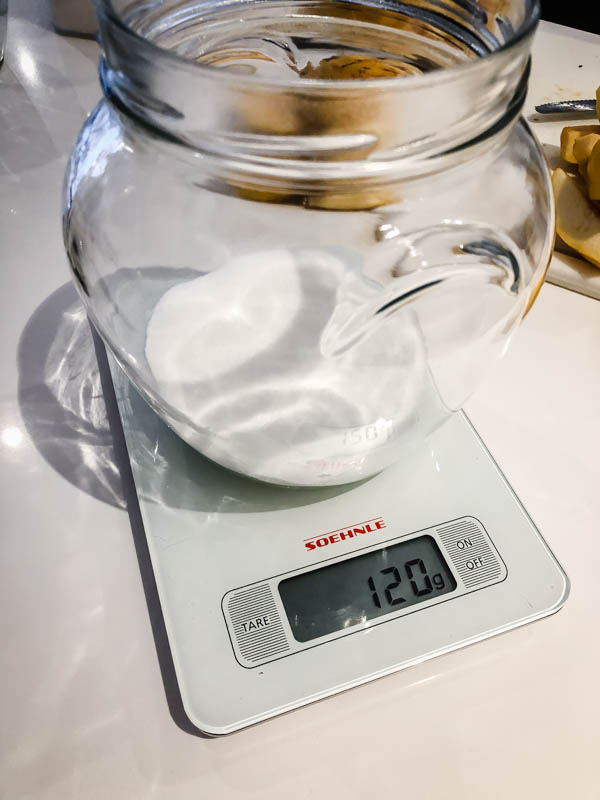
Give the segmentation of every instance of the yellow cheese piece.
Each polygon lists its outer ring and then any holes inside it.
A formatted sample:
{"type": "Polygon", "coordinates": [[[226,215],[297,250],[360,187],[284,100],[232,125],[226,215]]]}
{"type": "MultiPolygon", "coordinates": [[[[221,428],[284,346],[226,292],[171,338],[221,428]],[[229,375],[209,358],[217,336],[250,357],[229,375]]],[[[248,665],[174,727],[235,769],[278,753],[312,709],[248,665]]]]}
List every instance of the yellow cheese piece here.
{"type": "Polygon", "coordinates": [[[587,164],[587,173],[588,193],[591,200],[600,201],[600,136],[598,141],[595,145],[589,157],[587,164]]]}
{"type": "Polygon", "coordinates": [[[600,212],[588,198],[578,179],[570,176],[563,169],[555,169],[552,178],[552,183],[555,196],[556,210],[556,231],[563,241],[594,265],[600,268],[600,212]]]}
{"type": "Polygon", "coordinates": [[[600,139],[600,133],[591,133],[576,139],[573,145],[573,155],[576,161],[580,165],[587,163],[587,162],[595,145],[600,139]]]}
{"type": "Polygon", "coordinates": [[[584,126],[568,126],[564,128],[561,133],[561,155],[564,160],[570,163],[574,164],[578,163],[574,155],[573,150],[575,142],[580,138],[584,137],[591,134],[600,134],[600,125],[586,125],[584,126]]]}

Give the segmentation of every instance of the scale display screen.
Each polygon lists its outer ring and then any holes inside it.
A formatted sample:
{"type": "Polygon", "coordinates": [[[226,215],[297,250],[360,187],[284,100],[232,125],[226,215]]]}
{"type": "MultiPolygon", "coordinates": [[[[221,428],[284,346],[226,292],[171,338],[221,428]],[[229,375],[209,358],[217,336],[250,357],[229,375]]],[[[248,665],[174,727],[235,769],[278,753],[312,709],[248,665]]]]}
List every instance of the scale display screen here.
{"type": "Polygon", "coordinates": [[[279,591],[292,632],[297,641],[304,642],[366,622],[451,592],[456,588],[456,582],[434,538],[425,535],[314,570],[284,580],[279,583],[279,591]]]}

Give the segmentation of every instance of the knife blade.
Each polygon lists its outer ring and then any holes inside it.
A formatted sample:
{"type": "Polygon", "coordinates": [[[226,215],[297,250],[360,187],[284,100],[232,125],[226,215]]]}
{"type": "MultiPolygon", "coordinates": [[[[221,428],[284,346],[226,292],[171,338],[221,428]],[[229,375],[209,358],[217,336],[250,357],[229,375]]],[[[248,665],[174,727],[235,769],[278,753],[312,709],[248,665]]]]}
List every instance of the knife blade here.
{"type": "Polygon", "coordinates": [[[567,100],[547,103],[535,106],[535,110],[539,113],[544,114],[564,114],[576,112],[588,112],[594,115],[596,114],[596,99],[584,99],[582,100],[567,100]]]}

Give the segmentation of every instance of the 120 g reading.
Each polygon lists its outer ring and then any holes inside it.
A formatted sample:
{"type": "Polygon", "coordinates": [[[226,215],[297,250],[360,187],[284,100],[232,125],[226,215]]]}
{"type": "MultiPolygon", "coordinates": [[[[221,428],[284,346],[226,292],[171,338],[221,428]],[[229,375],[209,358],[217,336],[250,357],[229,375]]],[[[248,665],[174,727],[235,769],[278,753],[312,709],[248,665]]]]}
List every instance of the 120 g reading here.
{"type": "Polygon", "coordinates": [[[301,642],[310,641],[340,630],[349,631],[355,627],[364,627],[367,623],[380,617],[393,618],[411,606],[433,600],[454,590],[456,582],[435,540],[430,535],[423,535],[364,553],[299,574],[280,582],[279,591],[294,637],[301,642]]]}
{"type": "MultiPolygon", "coordinates": [[[[438,572],[431,576],[429,575],[424,561],[420,558],[414,558],[404,563],[403,569],[408,580],[413,597],[423,597],[432,593],[434,589],[441,590],[445,588],[445,583],[442,574],[438,572]]],[[[384,602],[391,606],[396,606],[407,602],[407,598],[397,591],[402,583],[402,576],[397,566],[389,566],[379,571],[380,575],[386,577],[390,576],[394,579],[383,587],[384,602]]],[[[382,609],[382,599],[376,585],[376,581],[372,575],[368,577],[368,586],[371,591],[371,596],[374,604],[378,609],[382,609]]]]}

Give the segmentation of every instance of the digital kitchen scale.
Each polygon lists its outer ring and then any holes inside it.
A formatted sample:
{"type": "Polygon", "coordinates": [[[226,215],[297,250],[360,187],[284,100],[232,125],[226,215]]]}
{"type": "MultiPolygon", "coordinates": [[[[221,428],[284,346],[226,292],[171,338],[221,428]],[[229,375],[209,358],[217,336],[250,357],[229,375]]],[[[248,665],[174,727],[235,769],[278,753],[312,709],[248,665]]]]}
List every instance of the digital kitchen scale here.
{"type": "Polygon", "coordinates": [[[357,485],[319,489],[288,489],[269,486],[232,474],[203,458],[172,433],[142,399],[112,360],[111,372],[183,706],[194,725],[207,734],[225,734],[558,611],[567,598],[570,583],[561,568],[466,417],[458,412],[428,440],[419,454],[357,485]]]}

